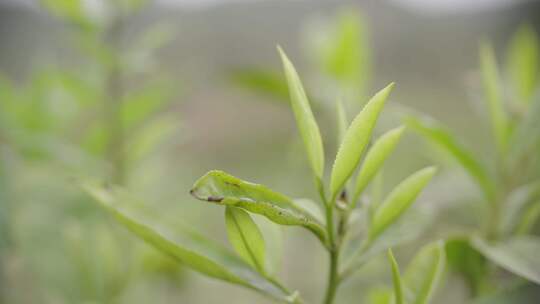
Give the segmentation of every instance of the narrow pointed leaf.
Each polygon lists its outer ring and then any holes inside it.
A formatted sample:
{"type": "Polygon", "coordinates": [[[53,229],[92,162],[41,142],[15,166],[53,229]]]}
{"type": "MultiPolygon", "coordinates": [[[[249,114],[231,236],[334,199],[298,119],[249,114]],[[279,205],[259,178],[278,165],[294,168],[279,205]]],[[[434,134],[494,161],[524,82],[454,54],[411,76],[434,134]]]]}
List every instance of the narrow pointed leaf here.
{"type": "Polygon", "coordinates": [[[347,129],[348,123],[347,115],[346,114],[345,107],[342,100],[338,99],[336,103],[336,113],[338,136],[339,143],[343,142],[347,129]]]}
{"type": "Polygon", "coordinates": [[[324,229],[318,221],[298,207],[294,203],[291,199],[279,193],[273,191],[262,185],[252,183],[241,180],[222,171],[210,171],[196,182],[193,187],[190,193],[197,199],[210,202],[221,205],[237,207],[253,213],[259,214],[278,224],[284,225],[301,226],[306,228],[315,233],[317,237],[323,241],[326,239],[324,229]]]}
{"type": "Polygon", "coordinates": [[[530,102],[538,84],[538,76],[540,49],[540,43],[536,34],[530,26],[521,26],[513,37],[510,43],[507,58],[507,67],[511,82],[519,100],[518,101],[526,104],[530,102]]]}
{"type": "Polygon", "coordinates": [[[489,112],[494,135],[500,151],[505,151],[508,137],[508,120],[504,106],[500,77],[493,49],[488,43],[485,42],[480,45],[480,65],[485,98],[489,112]]]}
{"type": "Polygon", "coordinates": [[[418,171],[407,178],[394,188],[391,192],[376,210],[372,220],[369,235],[369,239],[373,240],[376,237],[393,223],[407,210],[434,175],[437,170],[433,167],[428,167],[418,171]]]}
{"type": "Polygon", "coordinates": [[[377,173],[389,155],[393,152],[403,133],[405,128],[403,127],[399,127],[389,131],[380,137],[369,150],[366,156],[356,181],[352,199],[352,207],[356,202],[369,183],[377,173]]]}
{"type": "Polygon", "coordinates": [[[355,118],[352,122],[344,136],[344,138],[338,151],[333,167],[331,175],[330,188],[333,198],[337,195],[345,183],[350,177],[358,165],[360,161],[363,151],[370,139],[372,131],[379,115],[394,85],[392,83],[380,91],[372,98],[355,118]]]}
{"type": "Polygon", "coordinates": [[[439,124],[432,120],[409,117],[407,120],[407,125],[418,132],[429,141],[435,144],[451,155],[465,170],[479,187],[488,202],[492,202],[495,195],[495,186],[485,167],[464,147],[459,143],[452,134],[439,124]]]}
{"type": "Polygon", "coordinates": [[[241,209],[228,206],[226,209],[226,224],[229,240],[238,254],[258,271],[261,273],[265,273],[265,245],[263,237],[259,229],[248,213],[241,209]]]}
{"type": "Polygon", "coordinates": [[[104,186],[96,182],[85,182],[80,186],[99,202],[102,207],[112,215],[120,223],[135,235],[165,254],[203,274],[215,278],[253,289],[281,301],[286,302],[290,295],[281,288],[277,286],[252,269],[249,265],[221,246],[186,228],[178,229],[173,229],[152,217],[149,212],[135,207],[142,203],[120,188],[104,186]]]}
{"type": "Polygon", "coordinates": [[[433,244],[428,245],[422,248],[409,264],[403,278],[405,285],[411,292],[411,298],[406,302],[412,304],[428,304],[430,301],[444,271],[446,262],[444,246],[444,242],[440,241],[433,244]]]}
{"type": "Polygon", "coordinates": [[[535,236],[518,236],[496,243],[490,243],[480,238],[474,238],[471,245],[489,260],[510,272],[537,284],[540,284],[540,260],[537,258],[540,251],[540,238],[535,236]]]}
{"type": "Polygon", "coordinates": [[[303,140],[309,161],[316,178],[322,180],[324,165],[324,153],[322,141],[319,129],[311,109],[310,104],[299,77],[293,65],[282,49],[278,46],[278,51],[282,61],[289,89],[291,104],[300,133],[303,140]]]}
{"type": "Polygon", "coordinates": [[[401,279],[401,277],[398,264],[394,257],[391,249],[389,249],[388,252],[388,258],[391,265],[392,270],[392,274],[393,284],[394,290],[395,304],[404,304],[403,297],[403,289],[401,279]]]}

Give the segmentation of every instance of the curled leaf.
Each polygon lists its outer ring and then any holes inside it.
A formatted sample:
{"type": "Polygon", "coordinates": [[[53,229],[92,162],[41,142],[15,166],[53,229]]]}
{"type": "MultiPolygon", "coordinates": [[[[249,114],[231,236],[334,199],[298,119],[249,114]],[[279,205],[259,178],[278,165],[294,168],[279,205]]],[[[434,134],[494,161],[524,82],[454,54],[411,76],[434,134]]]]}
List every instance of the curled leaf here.
{"type": "Polygon", "coordinates": [[[321,241],[325,242],[326,238],[325,231],[321,224],[313,217],[295,205],[293,201],[287,197],[279,193],[273,191],[262,185],[252,183],[241,180],[224,172],[215,170],[209,172],[198,180],[192,188],[191,193],[197,199],[214,203],[226,206],[233,206],[254,213],[259,214],[278,224],[284,225],[301,226],[306,228],[313,232],[321,241]]]}

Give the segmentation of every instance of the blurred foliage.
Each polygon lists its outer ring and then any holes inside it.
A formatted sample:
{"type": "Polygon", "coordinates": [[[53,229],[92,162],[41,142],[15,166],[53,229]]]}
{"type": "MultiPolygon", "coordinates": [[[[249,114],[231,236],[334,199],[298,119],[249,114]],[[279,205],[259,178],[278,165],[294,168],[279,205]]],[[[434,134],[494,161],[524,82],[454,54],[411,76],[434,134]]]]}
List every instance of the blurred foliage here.
{"type": "Polygon", "coordinates": [[[42,4],[50,13],[66,24],[73,45],[86,59],[80,66],[51,66],[33,73],[24,84],[18,84],[4,76],[0,77],[0,135],[3,146],[2,169],[1,240],[2,248],[0,273],[8,291],[0,293],[0,303],[16,303],[23,298],[32,303],[63,302],[88,302],[111,303],[119,300],[132,278],[141,277],[138,273],[157,273],[177,283],[179,268],[166,257],[145,246],[132,243],[123,232],[110,225],[95,208],[88,207],[88,198],[79,193],[68,178],[72,176],[95,176],[128,186],[136,169],[151,157],[165,141],[175,135],[179,125],[178,119],[167,112],[177,90],[166,78],[153,77],[151,81],[140,81],[153,74],[153,58],[156,51],[171,39],[167,29],[160,25],[146,29],[132,45],[124,44],[124,24],[146,4],[138,0],[95,2],[93,8],[88,1],[43,0],[42,4]],[[20,283],[17,278],[27,273],[34,274],[32,282],[20,283]],[[27,283],[33,291],[24,296],[18,295],[27,283]],[[20,257],[23,263],[21,269],[11,270],[20,257]]]}
{"type": "Polygon", "coordinates": [[[472,297],[485,297],[503,286],[504,289],[513,288],[522,279],[502,280],[498,279],[499,267],[520,277],[537,283],[540,276],[540,265],[536,257],[540,243],[533,235],[540,216],[540,200],[538,186],[540,175],[540,115],[539,81],[537,77],[539,51],[537,34],[528,26],[522,26],[515,34],[509,44],[507,55],[507,73],[503,75],[500,70],[494,50],[489,42],[483,41],[479,47],[480,75],[484,106],[491,132],[492,146],[488,147],[489,154],[478,156],[461,143],[459,139],[443,126],[432,119],[424,116],[407,118],[408,124],[430,142],[452,156],[478,187],[484,206],[482,213],[470,214],[476,219],[480,219],[475,230],[469,232],[463,237],[447,236],[452,239],[446,244],[451,267],[463,276],[469,287],[472,297]]]}

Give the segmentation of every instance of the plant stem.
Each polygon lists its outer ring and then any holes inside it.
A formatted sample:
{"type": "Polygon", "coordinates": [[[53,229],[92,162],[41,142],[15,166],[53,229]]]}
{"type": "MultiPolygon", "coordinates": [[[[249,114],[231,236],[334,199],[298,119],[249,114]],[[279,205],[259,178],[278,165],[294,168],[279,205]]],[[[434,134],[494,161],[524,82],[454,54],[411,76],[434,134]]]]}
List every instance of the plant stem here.
{"type": "Polygon", "coordinates": [[[339,275],[338,271],[339,261],[339,250],[336,248],[332,248],[330,252],[330,268],[325,298],[323,304],[332,304],[334,301],[337,289],[339,285],[339,275]]]}

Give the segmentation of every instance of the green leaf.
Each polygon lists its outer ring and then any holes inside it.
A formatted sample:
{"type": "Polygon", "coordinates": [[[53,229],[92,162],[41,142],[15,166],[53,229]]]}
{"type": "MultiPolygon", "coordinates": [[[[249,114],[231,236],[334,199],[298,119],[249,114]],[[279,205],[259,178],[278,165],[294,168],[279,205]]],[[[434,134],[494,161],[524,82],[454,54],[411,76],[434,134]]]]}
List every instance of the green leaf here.
{"type": "Polygon", "coordinates": [[[232,206],[244,209],[250,212],[262,215],[275,223],[283,225],[303,226],[313,232],[321,241],[325,242],[326,238],[324,229],[318,221],[298,207],[294,203],[291,199],[279,193],[273,191],[262,185],[246,182],[221,171],[210,171],[196,182],[191,190],[191,194],[197,199],[214,203],[226,206],[232,206]]]}
{"type": "Polygon", "coordinates": [[[364,19],[358,11],[351,7],[347,7],[340,10],[336,19],[335,24],[324,24],[324,31],[317,27],[314,31],[313,44],[310,49],[315,51],[320,68],[330,79],[334,81],[341,93],[352,93],[350,97],[355,100],[362,95],[366,86],[370,73],[370,50],[367,27],[364,19]]]}
{"type": "Polygon", "coordinates": [[[506,148],[509,133],[508,124],[508,119],[504,107],[501,83],[494,52],[490,44],[484,41],[480,46],[480,65],[482,76],[483,89],[489,112],[494,135],[500,152],[504,152],[506,148]]]}
{"type": "Polygon", "coordinates": [[[330,185],[330,190],[332,194],[332,198],[335,198],[345,183],[350,177],[360,162],[363,150],[370,140],[371,134],[380,113],[395,83],[392,83],[374,95],[359,114],[355,117],[344,136],[344,139],[338,151],[332,170],[330,185]]]}
{"type": "Polygon", "coordinates": [[[403,289],[402,284],[401,277],[398,264],[394,257],[391,249],[389,249],[387,253],[389,261],[391,265],[394,290],[395,304],[404,304],[403,297],[403,289]]]}
{"type": "Polygon", "coordinates": [[[483,278],[487,275],[488,265],[485,258],[481,255],[473,248],[472,248],[468,239],[457,238],[455,239],[447,240],[445,246],[448,264],[451,269],[462,276],[470,289],[471,294],[476,295],[481,291],[483,278]]]}
{"type": "Polygon", "coordinates": [[[380,137],[370,149],[367,153],[360,171],[357,177],[351,203],[353,209],[361,194],[382,166],[385,161],[394,150],[402,135],[406,127],[399,127],[389,131],[380,137]]]}
{"type": "Polygon", "coordinates": [[[247,262],[261,273],[265,274],[265,243],[262,235],[259,229],[248,213],[239,208],[228,206],[226,209],[226,225],[229,239],[238,254],[247,262]]]}
{"type": "Polygon", "coordinates": [[[533,236],[518,236],[496,243],[491,243],[478,237],[472,239],[472,246],[483,255],[494,263],[512,273],[522,277],[534,283],[540,284],[540,260],[537,258],[540,251],[540,238],[533,236]]]}
{"type": "Polygon", "coordinates": [[[507,56],[507,69],[514,89],[520,102],[526,104],[530,103],[538,84],[539,51],[540,45],[536,34],[531,26],[525,25],[520,27],[514,35],[509,45],[507,56]]]}
{"type": "Polygon", "coordinates": [[[393,223],[407,210],[434,175],[436,171],[436,167],[428,167],[418,171],[407,178],[395,187],[377,209],[373,217],[369,233],[369,239],[372,240],[374,239],[389,226],[393,223]]]}
{"type": "Polygon", "coordinates": [[[316,177],[319,181],[322,180],[324,167],[324,153],[322,141],[319,129],[310,107],[309,102],[299,77],[294,67],[282,49],[278,45],[278,51],[280,55],[287,80],[292,107],[301,136],[303,139],[306,150],[311,167],[316,177]]]}
{"type": "Polygon", "coordinates": [[[235,85],[257,93],[270,96],[279,100],[287,100],[289,96],[287,82],[280,74],[275,72],[256,69],[243,69],[241,70],[233,71],[230,76],[232,81],[235,85]]]}
{"type": "Polygon", "coordinates": [[[418,132],[429,141],[435,144],[451,155],[460,164],[476,183],[479,186],[488,202],[492,203],[495,196],[495,187],[491,178],[482,164],[464,147],[459,143],[452,134],[439,124],[430,119],[421,119],[413,117],[409,117],[407,120],[407,125],[418,132]]]}
{"type": "Polygon", "coordinates": [[[342,100],[338,99],[336,103],[336,111],[337,117],[336,115],[338,135],[337,137],[339,141],[339,143],[343,142],[347,129],[348,123],[347,115],[345,109],[345,107],[342,100]]]}
{"type": "Polygon", "coordinates": [[[425,304],[429,303],[437,286],[444,271],[446,260],[444,246],[444,242],[440,241],[429,245],[422,248],[409,264],[403,278],[405,284],[411,292],[411,297],[407,301],[407,303],[414,304],[425,304]]]}
{"type": "Polygon", "coordinates": [[[540,298],[540,290],[537,285],[529,283],[524,284],[521,282],[509,288],[504,289],[491,294],[489,294],[474,300],[471,304],[525,304],[534,303],[535,300],[540,298]]]}
{"type": "Polygon", "coordinates": [[[142,203],[123,190],[117,187],[104,186],[96,182],[85,182],[80,186],[99,202],[102,207],[115,217],[114,218],[131,232],[157,249],[197,271],[208,276],[250,288],[284,302],[288,302],[290,294],[255,271],[247,264],[221,246],[186,228],[178,229],[172,229],[163,223],[152,218],[149,212],[135,208],[142,203]]]}

